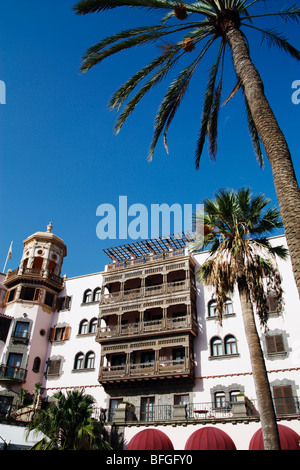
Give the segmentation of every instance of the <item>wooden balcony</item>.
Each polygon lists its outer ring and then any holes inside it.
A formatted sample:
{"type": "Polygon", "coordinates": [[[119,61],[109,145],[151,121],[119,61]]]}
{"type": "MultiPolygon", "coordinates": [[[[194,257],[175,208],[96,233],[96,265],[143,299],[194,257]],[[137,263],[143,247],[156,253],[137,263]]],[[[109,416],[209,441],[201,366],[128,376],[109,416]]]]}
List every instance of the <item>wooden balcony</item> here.
{"type": "Polygon", "coordinates": [[[40,280],[42,279],[54,284],[57,287],[62,288],[63,282],[62,278],[46,270],[39,269],[35,268],[23,268],[21,271],[19,268],[15,270],[7,273],[6,277],[3,283],[5,286],[9,286],[10,284],[23,278],[29,278],[35,280],[39,279],[40,280]]]}
{"type": "Polygon", "coordinates": [[[191,332],[195,337],[197,334],[197,324],[195,319],[191,314],[174,318],[163,318],[154,320],[131,323],[100,327],[97,329],[96,340],[101,343],[116,340],[120,340],[134,336],[149,336],[173,333],[191,332]]]}
{"type": "Polygon", "coordinates": [[[124,302],[132,300],[154,296],[167,295],[183,291],[190,290],[192,286],[191,282],[187,280],[181,280],[175,282],[167,283],[146,287],[141,287],[137,289],[124,290],[122,291],[105,294],[102,294],[100,304],[103,305],[120,302],[124,302]]]}
{"type": "Polygon", "coordinates": [[[127,269],[131,267],[136,267],[141,266],[147,263],[155,263],[166,260],[172,259],[172,258],[185,256],[185,248],[181,248],[170,251],[166,251],[158,253],[153,254],[149,254],[139,257],[128,259],[116,261],[107,265],[107,270],[110,271],[119,271],[117,270],[127,269]]]}
{"type": "Polygon", "coordinates": [[[99,378],[99,382],[114,384],[134,381],[166,379],[177,379],[182,378],[187,379],[192,379],[194,375],[194,364],[192,360],[185,358],[187,359],[173,360],[163,360],[144,363],[128,364],[113,366],[102,366],[100,369],[99,378]]]}

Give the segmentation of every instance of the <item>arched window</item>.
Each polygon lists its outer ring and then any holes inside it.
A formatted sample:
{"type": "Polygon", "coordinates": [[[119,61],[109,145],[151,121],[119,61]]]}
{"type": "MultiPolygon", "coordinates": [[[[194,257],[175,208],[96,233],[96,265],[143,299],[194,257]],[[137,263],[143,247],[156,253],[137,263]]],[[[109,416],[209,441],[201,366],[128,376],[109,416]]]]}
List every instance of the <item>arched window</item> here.
{"type": "Polygon", "coordinates": [[[79,369],[83,369],[84,367],[84,354],[82,353],[78,353],[75,358],[74,367],[74,369],[78,370],[79,369]]]}
{"type": "Polygon", "coordinates": [[[33,364],[32,370],[33,372],[38,373],[40,369],[41,360],[40,357],[35,357],[33,364]]]}
{"type": "Polygon", "coordinates": [[[100,301],[101,293],[101,288],[96,288],[93,293],[93,301],[100,301]]]}
{"type": "Polygon", "coordinates": [[[222,342],[220,338],[218,337],[213,337],[211,341],[211,355],[214,356],[218,356],[222,355],[222,342]]]}
{"type": "Polygon", "coordinates": [[[213,317],[217,316],[218,312],[217,307],[217,302],[215,300],[211,300],[208,304],[208,315],[209,317],[213,317]]]}
{"type": "MultiPolygon", "coordinates": [[[[215,300],[211,300],[208,304],[208,316],[211,317],[216,317],[218,314],[217,303],[215,300]]],[[[233,313],[233,305],[231,299],[227,299],[224,305],[224,312],[223,310],[224,315],[228,315],[233,313]]]]}
{"type": "Polygon", "coordinates": [[[236,354],[237,352],[237,346],[235,337],[231,335],[227,335],[229,336],[226,336],[224,341],[225,347],[225,354],[227,355],[236,354]]]}
{"type": "Polygon", "coordinates": [[[228,315],[233,313],[233,305],[231,300],[229,299],[227,299],[224,306],[224,313],[228,315]]]}
{"type": "Polygon", "coordinates": [[[95,366],[95,353],[91,351],[86,354],[85,367],[87,369],[93,369],[95,366]]]}
{"type": "Polygon", "coordinates": [[[83,301],[83,303],[88,303],[92,302],[92,291],[93,290],[89,289],[84,292],[83,301]]]}
{"type": "Polygon", "coordinates": [[[97,323],[97,318],[92,318],[94,319],[91,319],[89,328],[89,332],[92,333],[96,333],[97,323]]]}
{"type": "Polygon", "coordinates": [[[79,329],[79,334],[87,334],[88,332],[88,321],[85,319],[84,319],[80,322],[79,329]]]}

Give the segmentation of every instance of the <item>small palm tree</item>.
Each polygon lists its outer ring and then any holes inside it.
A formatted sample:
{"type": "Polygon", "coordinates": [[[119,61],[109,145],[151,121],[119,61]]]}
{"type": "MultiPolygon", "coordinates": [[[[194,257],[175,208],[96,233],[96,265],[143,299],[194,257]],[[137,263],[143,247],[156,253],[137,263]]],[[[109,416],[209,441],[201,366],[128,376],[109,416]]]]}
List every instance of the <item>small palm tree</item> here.
{"type": "Polygon", "coordinates": [[[37,411],[27,428],[28,435],[32,430],[36,433],[42,433],[46,436],[31,448],[37,450],[47,450],[51,449],[70,450],[88,450],[111,449],[106,439],[107,435],[102,423],[92,418],[93,407],[94,399],[91,395],[85,395],[82,390],[75,390],[64,395],[61,391],[52,396],[55,400],[44,410],[37,411]]]}
{"type": "Polygon", "coordinates": [[[266,289],[270,289],[277,298],[279,310],[282,305],[282,292],[281,281],[275,256],[286,259],[288,252],[283,246],[272,247],[266,236],[274,229],[282,226],[277,209],[264,210],[270,200],[261,195],[253,197],[249,188],[243,188],[235,192],[231,190],[219,190],[214,200],[207,199],[204,203],[204,214],[198,214],[196,218],[202,233],[191,245],[194,252],[209,246],[209,255],[207,259],[199,268],[197,272],[198,278],[206,284],[213,286],[220,322],[222,322],[224,307],[228,294],[232,292],[237,284],[240,299],[245,333],[247,339],[264,440],[265,450],[275,450],[280,448],[275,413],[263,355],[255,321],[254,312],[256,312],[262,325],[266,328],[268,316],[268,305],[266,293],[266,289]]]}
{"type": "Polygon", "coordinates": [[[285,231],[297,287],[300,295],[300,226],[300,193],[288,145],[274,115],[266,96],[262,80],[250,57],[248,40],[245,35],[245,31],[256,31],[270,46],[275,46],[296,60],[300,60],[300,53],[281,32],[266,27],[266,20],[271,19],[278,19],[283,22],[292,21],[299,22],[300,8],[294,5],[285,7],[279,11],[271,11],[270,5],[276,2],[268,2],[269,11],[261,12],[258,5],[262,0],[203,0],[195,2],[176,0],[81,0],[74,7],[75,12],[80,15],[95,13],[120,7],[135,7],[141,9],[163,12],[162,22],[151,26],[132,28],[103,39],[88,50],[83,58],[81,70],[85,72],[109,56],[134,47],[148,45],[160,41],[160,54],[151,62],[140,70],[115,92],[109,103],[109,108],[118,110],[129,99],[116,122],[115,131],[119,132],[123,124],[143,97],[164,79],[168,77],[178,63],[183,62],[185,66],[171,83],[159,107],[155,120],[153,139],[148,153],[151,160],[158,141],[162,134],[167,149],[167,132],[192,79],[213,45],[217,46],[216,60],[211,66],[205,95],[200,129],[196,149],[195,161],[198,168],[205,141],[208,137],[210,155],[215,160],[217,149],[217,126],[224,80],[225,51],[230,50],[237,79],[232,95],[240,88],[243,93],[250,134],[259,163],[263,165],[262,143],[273,172],[273,178],[285,231]],[[130,95],[140,86],[138,90],[130,99],[130,95]],[[168,40],[169,44],[161,43],[168,40]]]}

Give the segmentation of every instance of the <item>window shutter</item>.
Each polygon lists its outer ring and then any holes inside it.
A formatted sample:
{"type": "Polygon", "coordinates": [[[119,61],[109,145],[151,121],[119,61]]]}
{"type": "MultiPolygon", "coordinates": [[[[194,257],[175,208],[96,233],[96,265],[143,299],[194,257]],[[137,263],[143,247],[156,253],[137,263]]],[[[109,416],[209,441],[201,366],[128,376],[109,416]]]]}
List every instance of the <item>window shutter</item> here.
{"type": "Polygon", "coordinates": [[[55,337],[55,333],[56,329],[54,328],[50,328],[49,337],[49,341],[52,342],[53,342],[55,337]]]}
{"type": "Polygon", "coordinates": [[[62,299],[63,298],[57,298],[56,301],[56,310],[59,311],[61,309],[62,299]]]}
{"type": "Polygon", "coordinates": [[[273,391],[276,410],[277,415],[278,414],[292,414],[296,413],[295,403],[293,395],[292,387],[291,385],[288,385],[284,386],[279,386],[273,387],[273,391]]]}
{"type": "Polygon", "coordinates": [[[70,335],[70,328],[68,325],[66,328],[65,326],[64,337],[63,339],[65,340],[68,340],[70,335]]]}
{"type": "Polygon", "coordinates": [[[8,298],[10,293],[10,291],[6,291],[4,298],[3,303],[7,303],[8,298]]]}
{"type": "Polygon", "coordinates": [[[47,375],[59,375],[60,369],[61,360],[50,360],[49,362],[49,366],[48,370],[47,375]]]}
{"type": "Polygon", "coordinates": [[[276,351],[279,352],[284,352],[285,350],[284,346],[283,335],[276,335],[274,339],[275,339],[276,347],[276,351]]]}
{"type": "Polygon", "coordinates": [[[275,295],[271,293],[269,293],[268,296],[268,301],[269,313],[276,313],[278,310],[278,304],[277,299],[275,295]]]}
{"type": "Polygon", "coordinates": [[[286,351],[285,350],[283,338],[283,335],[279,334],[281,335],[272,335],[266,336],[266,342],[267,350],[268,354],[273,354],[286,351]]]}
{"type": "Polygon", "coordinates": [[[71,298],[70,296],[66,296],[65,301],[65,309],[69,309],[70,307],[71,302],[71,298]]]}

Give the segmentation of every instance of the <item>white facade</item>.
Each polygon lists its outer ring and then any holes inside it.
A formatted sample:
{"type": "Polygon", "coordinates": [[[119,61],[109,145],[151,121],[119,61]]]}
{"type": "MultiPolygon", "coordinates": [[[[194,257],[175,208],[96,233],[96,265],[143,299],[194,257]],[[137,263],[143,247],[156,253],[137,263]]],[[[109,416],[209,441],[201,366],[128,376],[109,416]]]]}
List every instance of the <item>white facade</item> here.
{"type": "MultiPolygon", "coordinates": [[[[113,393],[108,394],[98,379],[102,346],[95,340],[103,276],[102,272],[62,280],[61,288],[57,278],[50,286],[57,298],[50,309],[41,298],[29,300],[23,299],[3,300],[8,284],[8,276],[1,275],[0,295],[0,315],[5,324],[10,322],[8,333],[0,342],[0,361],[2,374],[0,384],[0,395],[3,407],[6,399],[15,404],[18,391],[21,386],[33,395],[35,383],[41,382],[45,397],[49,397],[59,390],[82,388],[95,398],[95,407],[109,410],[113,393]],[[14,364],[26,371],[26,380],[5,381],[5,367],[12,359],[20,357],[14,364]],[[13,340],[17,322],[21,323],[28,322],[28,341],[13,340]],[[40,367],[36,368],[36,358],[40,358],[40,367]]],[[[150,421],[146,423],[125,423],[124,436],[127,442],[145,426],[155,426],[169,436],[176,450],[183,450],[187,438],[200,426],[215,426],[229,434],[238,449],[247,449],[252,435],[260,426],[259,419],[229,420],[230,415],[213,415],[212,403],[225,407],[237,394],[242,393],[249,398],[255,408],[256,399],[247,342],[245,336],[238,293],[234,293],[221,327],[210,313],[211,290],[197,282],[196,296],[198,335],[194,340],[193,350],[195,366],[194,384],[184,394],[191,405],[189,413],[193,413],[193,421],[150,421]],[[197,421],[197,409],[202,410],[197,421]]],[[[293,278],[290,260],[285,261],[279,260],[279,268],[283,279],[284,301],[284,311],[279,315],[270,315],[267,332],[263,331],[258,322],[257,327],[259,331],[271,388],[273,396],[277,387],[287,387],[295,400],[295,413],[287,418],[286,414],[278,417],[279,421],[300,433],[300,390],[300,363],[299,298],[293,278]],[[278,352],[268,353],[266,339],[268,335],[281,336],[284,347],[278,352]]],[[[62,240],[52,236],[51,229],[46,232],[39,232],[31,239],[31,251],[43,243],[43,250],[47,248],[47,255],[39,267],[47,270],[50,252],[60,256],[61,262],[56,267],[55,276],[60,276],[62,261],[62,240]]],[[[177,390],[175,386],[173,392],[170,388],[163,400],[154,402],[173,405],[177,390]]],[[[30,278],[30,282],[43,291],[50,288],[44,278],[30,278]]],[[[26,280],[26,275],[33,276],[27,265],[27,272],[22,274],[16,273],[16,285],[19,290],[26,280]]],[[[208,255],[202,252],[195,257],[196,263],[201,264],[208,255]]],[[[281,236],[271,239],[272,244],[285,244],[285,238],[281,236]]],[[[28,242],[24,244],[24,253],[19,267],[21,267],[28,252],[28,242]]],[[[122,400],[129,401],[133,394],[124,390],[122,400]]],[[[153,395],[153,387],[141,393],[147,397],[153,395]]],[[[133,385],[137,395],[141,395],[138,380],[133,385]]],[[[6,432],[1,426],[1,435],[6,432]]]]}

